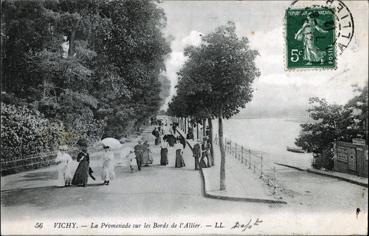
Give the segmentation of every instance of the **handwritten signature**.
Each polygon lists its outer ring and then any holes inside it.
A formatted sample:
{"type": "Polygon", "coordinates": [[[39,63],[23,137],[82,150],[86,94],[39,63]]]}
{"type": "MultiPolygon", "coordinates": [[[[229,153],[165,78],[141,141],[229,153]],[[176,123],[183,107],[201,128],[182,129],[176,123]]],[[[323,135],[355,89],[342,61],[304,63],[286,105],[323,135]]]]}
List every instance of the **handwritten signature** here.
{"type": "Polygon", "coordinates": [[[242,229],[242,232],[247,231],[245,230],[250,229],[254,226],[257,226],[263,222],[263,221],[258,218],[257,218],[254,222],[251,218],[247,224],[242,223],[238,222],[235,223],[233,227],[230,228],[232,229],[242,229]]]}

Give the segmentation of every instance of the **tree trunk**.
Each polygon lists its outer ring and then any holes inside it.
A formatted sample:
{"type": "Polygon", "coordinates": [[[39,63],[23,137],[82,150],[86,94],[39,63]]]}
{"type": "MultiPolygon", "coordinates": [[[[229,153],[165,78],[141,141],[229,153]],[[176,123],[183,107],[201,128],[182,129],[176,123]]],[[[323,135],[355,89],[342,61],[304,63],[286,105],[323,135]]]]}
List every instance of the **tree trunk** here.
{"type": "Polygon", "coordinates": [[[197,133],[196,137],[198,141],[199,138],[199,124],[196,120],[196,125],[197,133]]]}
{"type": "Polygon", "coordinates": [[[75,45],[74,40],[75,42],[76,27],[75,27],[72,32],[70,36],[69,47],[69,49],[68,56],[71,57],[74,55],[75,49],[75,45]]]}
{"type": "Polygon", "coordinates": [[[223,139],[223,129],[222,114],[222,110],[219,111],[218,122],[218,129],[219,143],[221,155],[220,174],[220,190],[226,190],[226,186],[225,182],[226,178],[225,171],[225,153],[223,139]]]}
{"type": "Polygon", "coordinates": [[[187,135],[187,119],[185,116],[184,120],[184,124],[185,128],[184,126],[184,131],[187,135]]]}
{"type": "Polygon", "coordinates": [[[206,119],[202,119],[202,139],[203,141],[206,136],[206,119]]]}
{"type": "Polygon", "coordinates": [[[68,55],[69,57],[74,56],[75,52],[75,35],[80,23],[81,19],[81,18],[77,20],[76,24],[75,24],[71,33],[70,38],[69,50],[68,55]]]}
{"type": "Polygon", "coordinates": [[[210,151],[211,155],[210,162],[211,166],[214,166],[214,155],[213,140],[213,134],[212,119],[210,118],[208,118],[209,131],[210,145],[211,143],[210,151]]]}

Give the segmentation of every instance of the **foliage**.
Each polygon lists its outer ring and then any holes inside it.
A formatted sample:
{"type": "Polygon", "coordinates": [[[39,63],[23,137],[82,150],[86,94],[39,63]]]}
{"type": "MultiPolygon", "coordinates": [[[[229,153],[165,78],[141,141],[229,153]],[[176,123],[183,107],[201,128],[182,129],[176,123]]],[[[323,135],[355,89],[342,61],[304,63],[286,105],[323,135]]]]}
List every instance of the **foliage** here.
{"type": "Polygon", "coordinates": [[[367,106],[368,102],[367,93],[367,87],[359,90],[360,94],[349,101],[346,105],[342,106],[343,105],[330,104],[324,99],[314,97],[309,99],[309,103],[314,107],[308,109],[310,116],[314,122],[302,124],[302,132],[296,140],[295,145],[302,147],[306,152],[322,153],[324,149],[331,148],[333,141],[344,141],[351,142],[352,138],[365,138],[365,123],[368,116],[368,111],[367,106]]]}
{"type": "Polygon", "coordinates": [[[367,86],[363,88],[356,88],[355,91],[359,93],[359,94],[350,100],[343,106],[342,105],[330,104],[324,99],[316,98],[310,98],[309,102],[312,106],[308,111],[313,122],[309,123],[301,124],[302,129],[298,138],[296,138],[295,144],[308,152],[313,152],[316,157],[316,162],[313,167],[321,167],[330,168],[330,160],[333,156],[332,150],[334,141],[342,141],[351,142],[353,138],[362,138],[368,140],[367,134],[368,110],[368,88],[367,86]]]}
{"type": "Polygon", "coordinates": [[[29,155],[50,150],[54,147],[65,143],[66,139],[63,135],[64,129],[63,125],[57,122],[51,122],[43,117],[38,111],[28,109],[24,106],[17,106],[1,103],[1,151],[1,158],[4,159],[17,156],[18,157],[25,155],[29,155]]]}
{"type": "Polygon", "coordinates": [[[109,94],[101,93],[95,95],[103,101],[100,107],[103,111],[111,108],[112,112],[107,114],[105,118],[107,125],[106,130],[106,135],[120,135],[130,127],[137,128],[149,118],[157,113],[161,104],[160,93],[160,83],[158,79],[160,73],[164,68],[164,56],[170,52],[170,48],[161,31],[165,25],[165,18],[163,10],[158,8],[156,4],[150,1],[141,1],[110,1],[103,5],[101,14],[105,16],[109,16],[109,21],[103,21],[103,27],[98,27],[97,34],[103,36],[96,41],[96,49],[99,59],[99,68],[97,72],[97,78],[96,85],[101,88],[109,94]],[[111,83],[106,83],[106,81],[111,81],[111,83]],[[111,92],[113,88],[114,93],[111,92]]]}
{"type": "Polygon", "coordinates": [[[258,52],[249,48],[247,37],[240,38],[235,34],[236,28],[234,22],[228,22],[228,24],[223,26],[218,27],[215,31],[203,37],[201,45],[197,47],[192,46],[185,48],[185,55],[188,59],[178,73],[179,81],[177,87],[177,95],[169,105],[168,113],[180,116],[191,116],[202,119],[217,117],[219,121],[219,132],[221,155],[220,189],[225,190],[225,156],[223,142],[223,137],[222,118],[229,118],[240,111],[244,107],[247,102],[251,101],[253,90],[251,86],[254,79],[260,75],[259,71],[255,65],[255,59],[258,54],[258,52]]]}
{"type": "Polygon", "coordinates": [[[16,105],[27,105],[30,109],[43,114],[45,122],[60,122],[72,145],[81,137],[92,140],[107,136],[120,137],[137,128],[150,117],[156,114],[165,96],[160,97],[161,84],[158,78],[160,73],[164,69],[164,59],[170,50],[169,45],[163,36],[162,30],[166,21],[163,10],[157,7],[157,3],[151,1],[115,0],[71,0],[21,1],[7,0],[2,2],[2,20],[1,39],[4,46],[2,53],[2,62],[4,70],[2,81],[2,90],[6,96],[4,103],[16,105]],[[64,36],[68,37],[69,49],[67,58],[61,57],[61,45],[64,36]]]}

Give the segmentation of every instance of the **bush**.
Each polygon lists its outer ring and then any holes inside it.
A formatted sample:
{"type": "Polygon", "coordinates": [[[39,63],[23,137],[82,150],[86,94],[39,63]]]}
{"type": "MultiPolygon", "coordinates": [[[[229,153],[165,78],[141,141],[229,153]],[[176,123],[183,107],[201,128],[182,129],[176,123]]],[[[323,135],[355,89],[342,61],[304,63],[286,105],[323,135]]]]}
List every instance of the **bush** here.
{"type": "Polygon", "coordinates": [[[57,146],[65,143],[65,139],[63,133],[64,128],[62,124],[57,122],[52,122],[47,119],[43,118],[41,114],[36,110],[29,109],[24,106],[18,106],[1,103],[1,139],[2,143],[1,158],[3,160],[16,158],[20,158],[25,155],[30,155],[42,152],[51,151],[57,146]]]}

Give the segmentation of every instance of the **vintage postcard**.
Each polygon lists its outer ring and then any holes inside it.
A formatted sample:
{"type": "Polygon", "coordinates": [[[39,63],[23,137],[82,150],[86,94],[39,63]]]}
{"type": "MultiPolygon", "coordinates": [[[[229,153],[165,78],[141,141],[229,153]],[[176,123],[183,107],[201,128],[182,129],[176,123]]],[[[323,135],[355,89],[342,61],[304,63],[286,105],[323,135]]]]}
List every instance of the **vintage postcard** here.
{"type": "Polygon", "coordinates": [[[369,2],[360,0],[295,0],[271,1],[253,0],[231,1],[139,0],[2,0],[1,8],[1,235],[368,235],[368,42],[369,2]]]}

